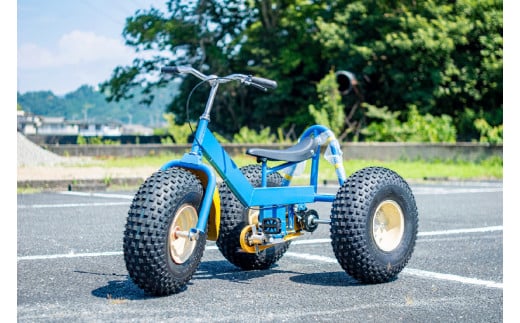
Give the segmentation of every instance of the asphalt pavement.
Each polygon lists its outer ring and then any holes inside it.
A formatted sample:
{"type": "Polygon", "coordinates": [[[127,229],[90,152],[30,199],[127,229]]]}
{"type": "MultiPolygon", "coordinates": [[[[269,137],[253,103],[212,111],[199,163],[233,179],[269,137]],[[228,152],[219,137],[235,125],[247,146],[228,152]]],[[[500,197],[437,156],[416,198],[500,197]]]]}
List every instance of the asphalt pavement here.
{"type": "MultiPolygon", "coordinates": [[[[396,280],[385,284],[365,285],[348,276],[337,263],[331,246],[328,225],[322,225],[314,232],[294,241],[286,254],[269,270],[243,271],[226,261],[212,241],[208,241],[200,267],[184,292],[166,297],[152,297],[143,293],[128,277],[122,253],[123,230],[134,191],[76,190],[55,190],[47,192],[17,195],[17,322],[162,322],[181,321],[204,322],[496,322],[504,322],[503,226],[503,182],[452,182],[428,184],[411,184],[419,210],[419,234],[415,250],[409,263],[396,280]]],[[[327,203],[317,203],[313,206],[323,219],[329,217],[330,207],[327,203]]],[[[319,189],[333,193],[338,187],[328,186],[319,189]]]]}

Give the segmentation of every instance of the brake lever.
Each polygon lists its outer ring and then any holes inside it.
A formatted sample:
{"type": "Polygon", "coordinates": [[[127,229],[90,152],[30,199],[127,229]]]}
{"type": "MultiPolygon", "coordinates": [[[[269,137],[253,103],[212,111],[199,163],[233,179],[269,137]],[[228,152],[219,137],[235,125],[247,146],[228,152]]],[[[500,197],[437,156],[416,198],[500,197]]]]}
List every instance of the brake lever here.
{"type": "Polygon", "coordinates": [[[250,75],[249,75],[241,82],[248,86],[252,86],[262,91],[267,92],[268,90],[267,88],[252,81],[253,77],[250,75]]]}
{"type": "Polygon", "coordinates": [[[251,83],[250,85],[264,92],[267,92],[268,90],[267,88],[262,86],[255,83],[251,83]]]}

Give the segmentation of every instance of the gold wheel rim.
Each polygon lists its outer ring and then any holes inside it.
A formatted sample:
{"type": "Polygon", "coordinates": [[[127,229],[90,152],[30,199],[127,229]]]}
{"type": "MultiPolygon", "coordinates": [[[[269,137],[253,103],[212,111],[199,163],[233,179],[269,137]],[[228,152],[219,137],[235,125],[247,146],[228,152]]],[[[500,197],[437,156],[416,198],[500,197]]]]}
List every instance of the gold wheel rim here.
{"type": "Polygon", "coordinates": [[[392,200],[385,200],[379,204],[375,212],[373,219],[372,232],[374,240],[378,248],[386,252],[389,252],[395,249],[400,243],[404,234],[404,215],[399,204],[392,200]]]}
{"type": "Polygon", "coordinates": [[[181,264],[188,260],[196,246],[196,240],[191,240],[187,237],[182,235],[178,235],[177,232],[182,231],[186,232],[195,227],[198,219],[198,214],[196,209],[192,205],[186,204],[180,207],[175,215],[169,230],[168,240],[168,244],[170,256],[175,263],[181,264]]]}

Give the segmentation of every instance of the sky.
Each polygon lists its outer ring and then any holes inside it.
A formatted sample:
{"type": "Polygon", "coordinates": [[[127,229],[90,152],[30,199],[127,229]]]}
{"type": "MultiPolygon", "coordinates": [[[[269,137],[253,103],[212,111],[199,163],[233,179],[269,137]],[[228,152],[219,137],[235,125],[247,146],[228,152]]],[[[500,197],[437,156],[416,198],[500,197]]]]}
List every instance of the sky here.
{"type": "Polygon", "coordinates": [[[133,49],[125,45],[122,33],[126,18],[132,16],[139,9],[148,9],[152,6],[165,11],[166,0],[18,0],[16,9],[17,13],[17,91],[23,94],[30,91],[51,91],[57,95],[63,95],[74,91],[82,85],[87,84],[95,87],[100,83],[109,79],[115,66],[128,66],[136,55],[133,49]]]}

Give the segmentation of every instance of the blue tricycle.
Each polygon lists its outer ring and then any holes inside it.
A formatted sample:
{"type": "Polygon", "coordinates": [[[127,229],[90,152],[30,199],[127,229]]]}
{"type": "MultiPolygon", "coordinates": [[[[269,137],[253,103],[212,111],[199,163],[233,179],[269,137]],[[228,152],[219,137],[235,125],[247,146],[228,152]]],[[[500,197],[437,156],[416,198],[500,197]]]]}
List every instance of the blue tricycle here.
{"type": "Polygon", "coordinates": [[[314,125],[305,130],[296,144],[287,149],[277,150],[250,147],[246,154],[256,157],[257,164],[238,167],[209,129],[211,109],[220,84],[235,81],[264,90],[276,88],[277,82],[268,79],[241,74],[233,74],[223,77],[207,75],[189,66],[162,67],[162,73],[191,74],[210,86],[210,93],[204,111],[199,120],[191,148],[180,160],[169,161],[144,181],[133,198],[128,214],[123,238],[124,260],[130,277],[137,286],[149,294],[158,296],[174,294],[184,290],[200,264],[207,240],[215,241],[219,250],[228,261],[245,270],[257,270],[268,269],[276,263],[288,249],[292,240],[315,230],[319,224],[330,224],[331,245],[337,260],[347,274],[363,283],[384,283],[395,279],[408,262],[414,249],[418,228],[418,213],[414,197],[408,183],[394,171],[381,167],[366,167],[346,177],[341,148],[332,131],[321,125],[314,125]],[[335,195],[318,193],[318,168],[321,154],[335,167],[339,188],[335,195]],[[290,182],[307,160],[311,160],[309,185],[296,185],[290,182]],[[308,205],[317,202],[331,202],[330,217],[320,218],[316,210],[309,209],[308,205]]]}

